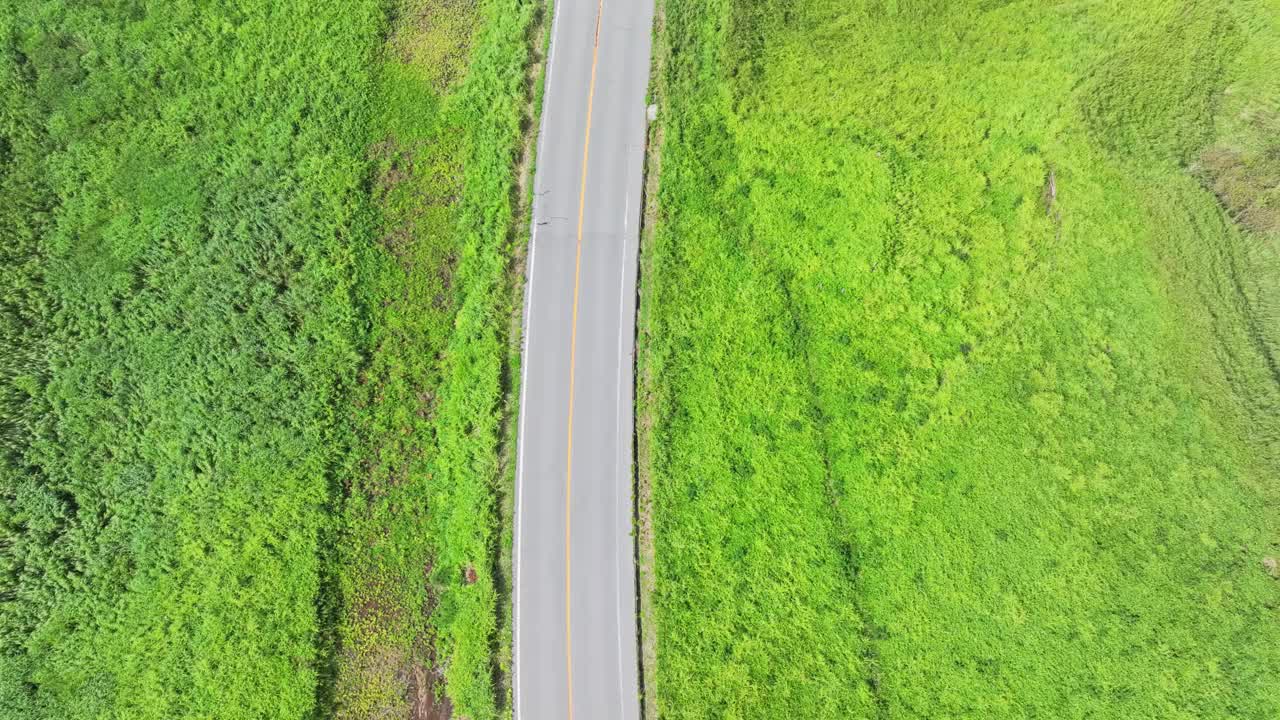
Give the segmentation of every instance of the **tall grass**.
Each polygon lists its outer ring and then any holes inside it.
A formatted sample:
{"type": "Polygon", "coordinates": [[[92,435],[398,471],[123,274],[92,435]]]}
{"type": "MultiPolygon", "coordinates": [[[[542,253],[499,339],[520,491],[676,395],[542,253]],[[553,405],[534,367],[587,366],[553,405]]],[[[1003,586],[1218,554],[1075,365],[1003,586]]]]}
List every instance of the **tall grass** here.
{"type": "Polygon", "coordinates": [[[281,718],[374,715],[388,697],[418,702],[441,671],[456,712],[475,719],[497,715],[494,564],[497,422],[510,302],[505,281],[532,1],[514,0],[418,2],[183,2],[27,3],[0,1],[0,234],[0,718],[281,718]],[[401,651],[407,675],[367,673],[369,657],[386,660],[401,651]]]}
{"type": "Polygon", "coordinates": [[[1279,585],[1264,560],[1279,555],[1280,382],[1271,359],[1276,337],[1274,231],[1240,221],[1240,207],[1269,207],[1257,179],[1231,181],[1248,199],[1231,208],[1203,153],[1224,146],[1241,155],[1232,172],[1256,172],[1276,141],[1239,113],[1261,114],[1275,98],[1279,9],[1273,2],[1106,4],[667,0],[660,93],[664,136],[657,221],[643,300],[652,327],[642,343],[652,385],[641,395],[652,429],[659,714],[669,717],[1268,717],[1278,714],[1279,585]]]}
{"type": "MultiPolygon", "coordinates": [[[[3,57],[41,147],[15,170],[44,184],[42,228],[29,236],[42,257],[42,290],[50,299],[42,336],[45,383],[25,383],[41,416],[7,481],[3,654],[22,665],[4,676],[8,717],[302,717],[315,703],[319,539],[329,495],[329,471],[340,458],[341,434],[334,417],[356,364],[351,301],[352,247],[368,234],[361,142],[367,79],[381,13],[375,2],[323,7],[252,3],[216,7],[179,1],[149,14],[141,4],[7,3],[3,57]]],[[[26,213],[6,195],[7,212],[26,213]]]]}

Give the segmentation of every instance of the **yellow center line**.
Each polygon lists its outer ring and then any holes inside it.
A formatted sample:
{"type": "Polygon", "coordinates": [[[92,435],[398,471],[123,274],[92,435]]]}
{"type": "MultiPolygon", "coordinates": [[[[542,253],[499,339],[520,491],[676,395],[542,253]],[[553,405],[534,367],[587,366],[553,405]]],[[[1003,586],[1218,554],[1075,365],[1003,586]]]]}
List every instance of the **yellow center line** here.
{"type": "Polygon", "coordinates": [[[603,5],[603,0],[599,0],[597,11],[587,106],[577,229],[569,370],[567,448],[565,508],[565,623],[568,696],[567,707],[569,720],[573,719],[573,673],[571,619],[570,607],[571,603],[571,508],[574,384],[574,372],[576,360],[576,341],[580,286],[580,277],[586,191],[593,101],[597,74],[600,29],[603,5]]]}

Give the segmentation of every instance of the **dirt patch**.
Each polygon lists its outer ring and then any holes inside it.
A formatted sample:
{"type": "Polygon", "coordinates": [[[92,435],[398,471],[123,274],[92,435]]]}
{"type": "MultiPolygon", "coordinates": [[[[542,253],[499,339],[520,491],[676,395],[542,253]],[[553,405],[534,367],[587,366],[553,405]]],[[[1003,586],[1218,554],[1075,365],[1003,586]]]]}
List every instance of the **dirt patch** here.
{"type": "MultiPolygon", "coordinates": [[[[1280,233],[1280,145],[1271,145],[1271,140],[1260,140],[1252,149],[1220,143],[1203,151],[1190,170],[1212,192],[1231,219],[1248,231],[1259,233],[1280,233]]],[[[1255,110],[1247,116],[1247,135],[1256,138],[1280,138],[1280,114],[1273,110],[1255,110]]]]}
{"type": "Polygon", "coordinates": [[[367,154],[369,158],[379,164],[375,180],[374,197],[377,202],[384,202],[390,194],[414,175],[414,154],[411,148],[406,147],[394,138],[389,137],[371,146],[367,154]]]}
{"type": "MultiPolygon", "coordinates": [[[[378,244],[396,259],[406,273],[413,273],[417,266],[425,262],[434,267],[443,290],[436,298],[438,309],[445,309],[452,297],[450,291],[457,259],[453,254],[437,260],[423,255],[422,246],[432,246],[430,238],[432,232],[438,232],[441,222],[448,224],[447,215],[457,207],[463,190],[463,173],[456,166],[456,157],[446,160],[449,172],[442,172],[440,166],[433,166],[431,158],[448,151],[425,140],[407,144],[394,137],[387,137],[369,146],[366,155],[372,168],[369,183],[373,203],[379,210],[378,244]],[[425,162],[419,162],[419,156],[427,158],[425,162]]],[[[391,302],[384,299],[384,306],[391,302]]]]}
{"type": "Polygon", "coordinates": [[[445,310],[453,304],[454,298],[453,291],[455,275],[458,263],[458,257],[456,252],[450,252],[439,265],[436,270],[436,276],[439,283],[439,290],[433,298],[432,303],[437,310],[445,310]]]}
{"type": "MultiPolygon", "coordinates": [[[[452,715],[453,710],[451,701],[444,692],[445,679],[443,670],[439,665],[433,642],[427,642],[415,650],[415,655],[425,660],[411,664],[407,677],[401,678],[407,688],[406,699],[409,704],[409,720],[448,720],[452,715]]],[[[430,582],[433,569],[432,562],[427,562],[423,568],[423,576],[427,593],[426,602],[422,610],[423,615],[429,617],[434,611],[439,601],[430,582]]]]}
{"type": "Polygon", "coordinates": [[[442,691],[444,679],[438,667],[426,667],[421,664],[414,664],[409,670],[404,681],[407,686],[408,716],[409,720],[447,720],[452,717],[452,704],[442,691]]]}
{"type": "Polygon", "coordinates": [[[1196,168],[1198,176],[1229,216],[1242,227],[1254,232],[1263,233],[1280,231],[1280,201],[1276,201],[1274,189],[1280,186],[1280,153],[1271,164],[1264,159],[1251,163],[1240,151],[1222,147],[1212,147],[1202,153],[1196,168]]]}
{"type": "Polygon", "coordinates": [[[1050,165],[1045,181],[1042,196],[1042,201],[1045,207],[1046,215],[1052,215],[1057,194],[1056,170],[1050,165]]]}
{"type": "Polygon", "coordinates": [[[1042,193],[1042,203],[1047,217],[1051,219],[1055,227],[1055,241],[1060,240],[1062,231],[1062,213],[1060,208],[1057,204],[1058,194],[1058,184],[1055,167],[1049,164],[1042,193]]]}
{"type": "MultiPolygon", "coordinates": [[[[413,192],[415,175],[414,152],[390,137],[370,146],[366,156],[373,162],[372,194],[374,202],[378,207],[387,208],[406,205],[394,201],[405,192],[413,192]]],[[[378,244],[407,268],[415,240],[416,220],[423,212],[421,203],[407,204],[410,210],[402,213],[389,213],[384,221],[385,225],[378,237],[378,244]]]]}
{"type": "Polygon", "coordinates": [[[524,141],[520,150],[516,170],[515,195],[517,214],[514,227],[525,227],[529,223],[533,200],[529,194],[535,157],[541,99],[539,94],[545,75],[546,48],[539,38],[547,38],[546,11],[540,11],[529,29],[531,53],[524,77],[526,100],[521,125],[524,141]]]}
{"type": "Polygon", "coordinates": [[[417,393],[416,397],[418,402],[414,413],[421,419],[425,421],[430,421],[434,416],[436,404],[436,397],[435,393],[429,390],[424,390],[417,393]]]}
{"type": "Polygon", "coordinates": [[[434,567],[428,562],[422,566],[422,582],[426,583],[425,600],[421,608],[408,607],[387,589],[404,582],[403,578],[385,575],[371,569],[361,574],[360,600],[353,606],[347,622],[354,630],[347,638],[348,645],[342,649],[341,683],[337,690],[336,720],[367,720],[374,718],[405,720],[446,720],[452,716],[453,708],[444,691],[444,673],[438,662],[430,631],[416,633],[411,640],[404,636],[405,628],[414,625],[411,615],[431,616],[438,600],[428,581],[434,567]]]}

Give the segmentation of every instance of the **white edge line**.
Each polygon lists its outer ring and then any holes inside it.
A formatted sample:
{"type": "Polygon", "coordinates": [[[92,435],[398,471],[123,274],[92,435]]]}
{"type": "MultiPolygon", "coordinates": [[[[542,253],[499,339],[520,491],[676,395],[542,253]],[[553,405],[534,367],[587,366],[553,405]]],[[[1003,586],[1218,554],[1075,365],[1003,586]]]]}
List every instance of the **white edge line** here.
{"type": "MultiPolygon", "coordinates": [[[[623,415],[622,396],[623,343],[625,320],[625,275],[628,263],[627,250],[629,236],[630,194],[629,188],[626,195],[623,219],[622,246],[619,267],[619,290],[616,379],[616,405],[617,409],[615,431],[620,443],[615,453],[615,493],[622,479],[621,459],[623,452],[622,419],[623,415]]],[[[618,676],[619,719],[624,720],[626,716],[625,709],[623,642],[623,622],[621,569],[625,556],[615,563],[615,581],[618,676]]],[[[624,516],[622,527],[627,528],[626,537],[630,537],[630,519],[624,516]]],[[[623,493],[616,494],[616,510],[621,511],[623,493]]]]}
{"type": "MultiPolygon", "coordinates": [[[[520,398],[518,411],[520,416],[517,439],[516,498],[516,509],[513,520],[515,526],[513,574],[514,593],[513,600],[513,720],[521,717],[520,671],[521,667],[519,650],[521,625],[519,620],[521,587],[520,578],[523,544],[521,540],[523,528],[522,515],[524,494],[523,483],[524,476],[525,424],[527,418],[526,405],[529,348],[532,342],[531,324],[534,293],[538,219],[536,209],[539,204],[539,173],[535,164],[534,197],[531,210],[531,231],[528,254],[527,279],[522,335],[523,343],[520,398]]],[[[545,61],[546,69],[544,80],[535,163],[539,164],[543,157],[547,119],[550,115],[550,105],[546,101],[551,87],[555,52],[561,15],[559,5],[566,0],[548,2],[552,13],[552,32],[545,61]]]]}

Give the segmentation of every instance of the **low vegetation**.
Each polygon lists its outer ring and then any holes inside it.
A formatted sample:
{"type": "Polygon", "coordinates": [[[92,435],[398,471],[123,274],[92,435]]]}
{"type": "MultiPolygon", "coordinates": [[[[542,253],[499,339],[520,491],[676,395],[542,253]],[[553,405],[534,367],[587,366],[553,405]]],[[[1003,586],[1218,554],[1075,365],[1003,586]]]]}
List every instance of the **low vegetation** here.
{"type": "Polygon", "coordinates": [[[496,718],[503,700],[496,686],[498,433],[511,298],[507,278],[533,3],[529,0],[166,3],[162,11],[135,0],[90,3],[1,1],[0,6],[0,480],[0,718],[232,718],[373,717],[404,709],[420,717],[447,705],[469,718],[496,718]]]}
{"type": "Polygon", "coordinates": [[[1280,716],[1280,581],[1280,401],[1275,110],[1280,99],[1280,6],[1272,0],[1124,3],[772,0],[666,0],[657,85],[663,140],[656,226],[644,263],[641,406],[652,463],[658,714],[667,717],[1262,718],[1280,716]]]}
{"type": "Polygon", "coordinates": [[[379,212],[376,237],[358,261],[361,302],[371,314],[368,363],[361,369],[356,403],[357,441],[343,537],[344,559],[336,704],[339,718],[401,717],[430,718],[452,711],[469,718],[494,718],[506,698],[494,684],[501,577],[494,576],[500,550],[498,497],[505,477],[499,467],[499,430],[508,364],[507,321],[516,295],[507,280],[516,207],[516,152],[522,143],[521,121],[527,98],[524,70],[537,3],[527,0],[476,5],[462,0],[417,1],[407,4],[393,25],[379,77],[375,126],[385,134],[369,147],[375,167],[374,196],[379,212]]]}

